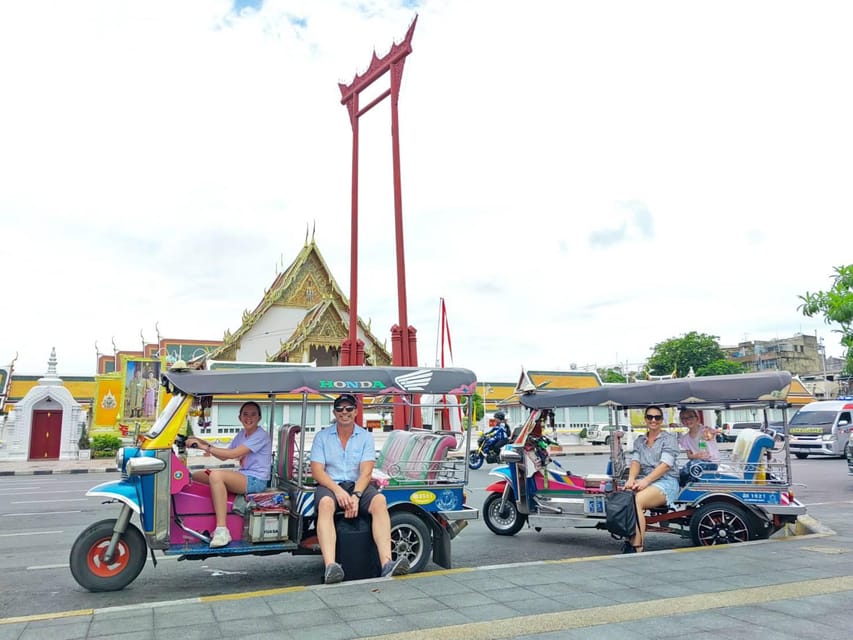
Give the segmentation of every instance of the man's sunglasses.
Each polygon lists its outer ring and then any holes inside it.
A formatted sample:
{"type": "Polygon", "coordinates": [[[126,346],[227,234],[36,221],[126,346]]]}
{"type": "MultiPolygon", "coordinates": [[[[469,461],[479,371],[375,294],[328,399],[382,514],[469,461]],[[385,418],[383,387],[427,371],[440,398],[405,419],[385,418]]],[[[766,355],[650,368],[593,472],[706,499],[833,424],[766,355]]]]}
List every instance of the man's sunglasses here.
{"type": "Polygon", "coordinates": [[[647,420],[658,421],[662,421],[663,419],[663,415],[661,414],[645,414],[645,419],[647,420]]]}
{"type": "Polygon", "coordinates": [[[335,411],[340,412],[347,412],[347,413],[355,411],[356,407],[352,406],[342,406],[340,407],[335,407],[335,411]]]}

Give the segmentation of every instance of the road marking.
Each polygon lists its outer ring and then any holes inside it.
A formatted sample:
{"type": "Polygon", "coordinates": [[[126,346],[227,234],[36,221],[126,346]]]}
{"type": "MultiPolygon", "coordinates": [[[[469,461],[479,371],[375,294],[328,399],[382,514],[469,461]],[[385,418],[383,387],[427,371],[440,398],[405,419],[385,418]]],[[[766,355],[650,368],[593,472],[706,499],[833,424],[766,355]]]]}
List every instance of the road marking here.
{"type": "Polygon", "coordinates": [[[0,517],[14,517],[21,516],[54,515],[65,514],[78,513],[82,513],[82,510],[68,510],[66,511],[42,512],[36,512],[6,513],[0,514],[0,517]]]}
{"type": "Polygon", "coordinates": [[[40,500],[18,501],[13,501],[9,504],[35,504],[40,503],[63,502],[86,501],[89,499],[87,498],[79,498],[75,499],[68,499],[46,500],[40,500]]]}
{"type": "MultiPolygon", "coordinates": [[[[83,491],[79,489],[59,490],[49,489],[51,494],[72,493],[80,494],[83,491]]],[[[8,493],[3,493],[4,490],[0,490],[0,497],[7,495],[26,495],[26,491],[11,491],[8,493]]],[[[32,487],[34,488],[26,487],[28,492],[31,489],[41,489],[41,487],[32,487]]]]}
{"type": "Polygon", "coordinates": [[[38,535],[61,534],[65,532],[61,530],[54,530],[52,531],[40,531],[28,532],[8,533],[0,534],[0,537],[30,536],[34,535],[38,535]]]}

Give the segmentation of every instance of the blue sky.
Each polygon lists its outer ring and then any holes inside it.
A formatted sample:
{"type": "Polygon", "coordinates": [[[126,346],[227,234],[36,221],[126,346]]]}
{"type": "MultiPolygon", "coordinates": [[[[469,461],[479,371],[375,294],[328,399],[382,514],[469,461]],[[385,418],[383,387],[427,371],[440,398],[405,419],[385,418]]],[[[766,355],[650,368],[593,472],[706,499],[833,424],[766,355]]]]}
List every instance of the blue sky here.
{"type": "MultiPolygon", "coordinates": [[[[402,37],[418,11],[413,53],[406,62],[399,105],[409,318],[418,331],[420,360],[433,362],[439,297],[446,298],[457,362],[489,380],[516,380],[521,366],[537,369],[641,364],[656,343],[694,330],[719,336],[723,344],[819,331],[833,356],[842,352],[828,326],[797,313],[798,294],[831,286],[832,267],[850,262],[853,95],[847,78],[853,45],[846,32],[848,3],[775,1],[694,3],[667,1],[597,3],[534,1],[524,4],[478,0],[409,2],[274,0],[84,0],[10,4],[0,25],[3,99],[0,103],[0,225],[5,291],[0,333],[0,363],[18,356],[18,372],[41,374],[55,345],[61,374],[93,373],[95,349],[137,348],[141,334],[153,341],[156,323],[164,337],[216,339],[239,326],[243,310],[253,308],[280,269],[294,258],[314,225],[317,243],[343,290],[348,292],[351,130],[337,84],[348,81],[402,37]]],[[[360,312],[382,339],[397,320],[388,103],[361,119],[360,312]]]]}

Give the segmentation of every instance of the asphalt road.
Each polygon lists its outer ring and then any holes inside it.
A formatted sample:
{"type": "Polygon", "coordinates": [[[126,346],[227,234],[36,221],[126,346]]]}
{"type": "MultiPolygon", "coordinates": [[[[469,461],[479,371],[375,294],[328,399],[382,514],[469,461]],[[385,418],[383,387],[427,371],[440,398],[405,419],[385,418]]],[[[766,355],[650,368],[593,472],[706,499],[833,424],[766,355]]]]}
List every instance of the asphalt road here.
{"type": "MultiPolygon", "coordinates": [[[[91,594],[75,583],[68,568],[68,554],[75,537],[90,523],[117,515],[118,508],[84,496],[87,489],[112,476],[89,475],[13,476],[0,479],[0,618],[87,608],[96,608],[319,583],[322,563],[319,557],[295,557],[285,554],[270,557],[214,558],[203,561],[179,561],[159,556],[156,568],[149,561],[140,576],[122,592],[91,594]]],[[[454,566],[465,567],[618,553],[621,546],[604,532],[591,529],[562,529],[538,532],[527,528],[511,538],[493,535],[481,520],[471,522],[453,543],[454,566]]],[[[848,530],[853,519],[853,485],[844,460],[812,458],[792,461],[794,478],[799,499],[809,506],[809,514],[835,530],[848,530]]],[[[606,456],[560,457],[559,462],[576,473],[602,473],[606,456]]],[[[491,481],[487,467],[471,474],[468,503],[480,507],[486,495],[484,489],[491,481]]],[[[653,550],[688,546],[688,542],[674,535],[650,535],[646,548],[653,550]]]]}

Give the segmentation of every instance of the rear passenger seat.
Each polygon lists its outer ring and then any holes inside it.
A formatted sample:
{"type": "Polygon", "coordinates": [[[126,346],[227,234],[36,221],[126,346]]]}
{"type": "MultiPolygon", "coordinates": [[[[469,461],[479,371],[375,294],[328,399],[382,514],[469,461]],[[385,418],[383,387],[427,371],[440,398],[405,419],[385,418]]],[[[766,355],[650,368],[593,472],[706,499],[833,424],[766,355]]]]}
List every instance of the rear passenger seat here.
{"type": "Polygon", "coordinates": [[[389,484],[405,484],[435,480],[439,473],[442,460],[446,459],[448,452],[456,447],[457,441],[453,434],[436,432],[395,430],[391,432],[377,459],[376,467],[390,478],[389,484]]]}

